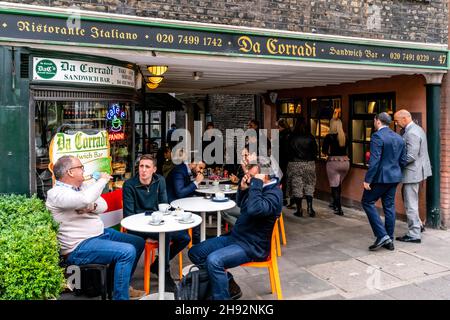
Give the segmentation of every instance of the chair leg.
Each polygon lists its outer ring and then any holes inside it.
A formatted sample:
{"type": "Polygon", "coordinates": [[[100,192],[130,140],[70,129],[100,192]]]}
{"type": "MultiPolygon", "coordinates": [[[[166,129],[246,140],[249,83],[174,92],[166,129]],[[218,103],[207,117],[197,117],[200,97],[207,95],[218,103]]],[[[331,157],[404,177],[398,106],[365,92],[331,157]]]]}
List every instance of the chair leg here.
{"type": "Polygon", "coordinates": [[[182,275],[183,264],[182,251],[180,251],[178,255],[179,259],[179,278],[181,281],[183,274],[182,275]]]}
{"type": "Polygon", "coordinates": [[[152,262],[151,259],[152,251],[146,244],[144,252],[144,290],[148,296],[150,289],[150,266],[152,262]]]}
{"type": "Polygon", "coordinates": [[[278,220],[280,228],[281,234],[282,244],[285,245],[287,244],[286,236],[285,231],[284,221],[283,217],[283,213],[281,213],[279,220],[278,220]]]}
{"type": "Polygon", "coordinates": [[[268,267],[270,282],[271,289],[271,293],[274,294],[276,291],[276,285],[274,277],[274,273],[272,267],[268,267]]]}
{"type": "Polygon", "coordinates": [[[283,299],[281,285],[279,274],[279,271],[277,261],[275,256],[272,260],[272,264],[274,276],[276,291],[278,300],[282,300],[283,299]]]}
{"type": "Polygon", "coordinates": [[[106,300],[107,288],[106,289],[107,283],[107,267],[105,266],[104,268],[100,269],[99,269],[101,277],[101,296],[102,300],[106,300]]]}
{"type": "Polygon", "coordinates": [[[192,246],[192,228],[190,228],[189,230],[188,228],[188,233],[190,237],[190,241],[188,245],[189,250],[192,246]]]}
{"type": "MultiPolygon", "coordinates": [[[[280,236],[279,231],[277,226],[275,229],[275,236],[276,246],[277,256],[281,256],[281,251],[280,240],[280,236]]],[[[278,223],[277,221],[276,223],[278,223]]]]}

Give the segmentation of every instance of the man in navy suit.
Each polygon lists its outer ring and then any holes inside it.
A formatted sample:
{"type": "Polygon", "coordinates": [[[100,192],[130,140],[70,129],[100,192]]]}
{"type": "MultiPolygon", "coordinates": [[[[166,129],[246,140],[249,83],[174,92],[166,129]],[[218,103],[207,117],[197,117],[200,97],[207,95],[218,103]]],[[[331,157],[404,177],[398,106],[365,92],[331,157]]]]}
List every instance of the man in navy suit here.
{"type": "MultiPolygon", "coordinates": [[[[169,203],[175,200],[182,198],[188,197],[193,195],[199,184],[203,181],[204,177],[202,173],[206,165],[201,160],[200,162],[182,163],[176,166],[171,170],[166,179],[167,189],[167,194],[169,203]],[[191,178],[195,178],[192,182],[191,178]]],[[[200,226],[196,226],[198,227],[193,228],[193,237],[192,241],[195,244],[200,242],[200,226]]]]}
{"type": "Polygon", "coordinates": [[[368,170],[365,176],[364,185],[364,191],[362,199],[362,205],[368,217],[372,229],[376,238],[375,243],[368,248],[373,251],[383,247],[389,250],[394,250],[393,240],[395,224],[395,194],[398,183],[402,181],[402,168],[407,164],[405,144],[402,138],[388,127],[392,120],[389,114],[383,112],[375,116],[374,121],[374,126],[377,131],[371,137],[370,149],[371,151],[368,170]],[[375,206],[375,202],[381,198],[385,219],[385,223],[383,224],[375,206]]]}

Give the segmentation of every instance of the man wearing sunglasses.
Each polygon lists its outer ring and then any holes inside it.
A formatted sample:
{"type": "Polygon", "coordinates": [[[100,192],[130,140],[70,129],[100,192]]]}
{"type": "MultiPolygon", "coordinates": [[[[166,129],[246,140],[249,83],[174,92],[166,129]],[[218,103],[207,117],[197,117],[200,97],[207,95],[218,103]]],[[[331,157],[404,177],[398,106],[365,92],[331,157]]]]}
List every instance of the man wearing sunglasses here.
{"type": "Polygon", "coordinates": [[[63,156],[54,164],[53,171],[56,181],[55,186],[48,191],[46,205],[52,213],[54,219],[59,223],[58,240],[61,246],[61,254],[68,265],[103,264],[114,264],[114,279],[113,300],[120,300],[142,297],[145,293],[144,291],[136,290],[129,286],[130,281],[145,245],[145,240],[140,237],[119,232],[111,228],[105,228],[99,214],[104,212],[107,208],[107,204],[100,196],[104,188],[112,177],[106,173],[101,173],[99,178],[95,183],[88,185],[84,183],[84,168],[79,159],[72,156],[63,156]]]}

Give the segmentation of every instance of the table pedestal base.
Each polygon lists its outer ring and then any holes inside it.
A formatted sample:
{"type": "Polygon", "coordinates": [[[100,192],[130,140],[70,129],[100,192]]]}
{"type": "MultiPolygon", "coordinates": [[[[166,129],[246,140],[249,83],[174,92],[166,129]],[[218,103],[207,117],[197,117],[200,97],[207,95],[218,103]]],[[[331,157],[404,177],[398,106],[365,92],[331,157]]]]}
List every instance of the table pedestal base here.
{"type": "Polygon", "coordinates": [[[148,295],[145,296],[138,300],[173,300],[175,299],[174,294],[175,293],[169,292],[164,292],[164,298],[162,299],[160,299],[159,294],[160,293],[155,293],[148,295]]]}

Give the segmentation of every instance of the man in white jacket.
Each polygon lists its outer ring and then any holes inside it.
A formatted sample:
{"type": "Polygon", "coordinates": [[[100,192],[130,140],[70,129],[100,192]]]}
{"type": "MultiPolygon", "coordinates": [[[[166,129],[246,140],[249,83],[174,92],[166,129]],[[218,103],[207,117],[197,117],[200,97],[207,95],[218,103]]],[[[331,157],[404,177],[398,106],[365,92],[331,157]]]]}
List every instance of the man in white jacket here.
{"type": "Polygon", "coordinates": [[[94,183],[89,185],[85,184],[83,175],[84,167],[78,158],[71,156],[62,156],[55,164],[53,170],[56,180],[55,186],[48,191],[46,205],[52,213],[54,219],[59,223],[58,240],[61,246],[61,254],[68,265],[81,265],[93,263],[104,264],[114,264],[114,285],[113,300],[126,300],[143,296],[144,292],[129,287],[130,281],[145,245],[145,241],[140,237],[119,232],[110,228],[105,228],[99,214],[104,212],[107,208],[107,204],[100,195],[105,186],[112,177],[106,173],[101,173],[100,178],[94,183]]]}

